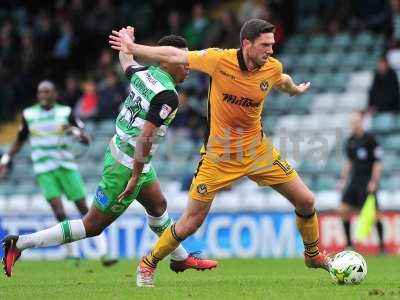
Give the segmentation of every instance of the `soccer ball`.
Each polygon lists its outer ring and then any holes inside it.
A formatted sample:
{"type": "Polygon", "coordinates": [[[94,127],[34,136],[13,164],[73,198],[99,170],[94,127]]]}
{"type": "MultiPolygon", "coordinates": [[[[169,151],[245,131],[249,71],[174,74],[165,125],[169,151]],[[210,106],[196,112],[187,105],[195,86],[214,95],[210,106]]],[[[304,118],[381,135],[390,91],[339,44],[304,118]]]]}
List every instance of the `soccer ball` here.
{"type": "Polygon", "coordinates": [[[331,264],[330,274],[335,283],[342,284],[358,284],[363,281],[367,274],[367,265],[365,259],[358,253],[354,251],[343,251],[336,254],[333,258],[331,264]]]}

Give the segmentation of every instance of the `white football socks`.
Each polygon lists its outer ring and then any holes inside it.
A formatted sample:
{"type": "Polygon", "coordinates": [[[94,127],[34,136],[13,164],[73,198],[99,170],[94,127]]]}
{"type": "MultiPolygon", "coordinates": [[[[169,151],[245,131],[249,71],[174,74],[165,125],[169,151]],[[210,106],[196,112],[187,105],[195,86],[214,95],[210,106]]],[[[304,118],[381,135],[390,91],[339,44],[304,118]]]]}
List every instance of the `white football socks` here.
{"type": "Polygon", "coordinates": [[[99,257],[105,256],[108,255],[108,244],[104,232],[103,232],[97,236],[90,238],[94,240],[99,257]]]}
{"type": "MultiPolygon", "coordinates": [[[[161,236],[161,235],[165,229],[169,227],[173,222],[172,218],[169,217],[168,213],[167,209],[161,217],[155,217],[148,214],[147,215],[148,220],[148,224],[151,230],[159,236],[161,236]]],[[[181,261],[187,258],[188,254],[185,248],[180,244],[170,255],[172,260],[181,261]]]]}
{"type": "Polygon", "coordinates": [[[30,234],[24,235],[19,236],[18,240],[16,244],[17,248],[21,250],[21,251],[29,248],[33,248],[53,246],[80,240],[86,237],[86,232],[82,220],[78,219],[79,220],[67,220],[47,229],[30,234]]]}

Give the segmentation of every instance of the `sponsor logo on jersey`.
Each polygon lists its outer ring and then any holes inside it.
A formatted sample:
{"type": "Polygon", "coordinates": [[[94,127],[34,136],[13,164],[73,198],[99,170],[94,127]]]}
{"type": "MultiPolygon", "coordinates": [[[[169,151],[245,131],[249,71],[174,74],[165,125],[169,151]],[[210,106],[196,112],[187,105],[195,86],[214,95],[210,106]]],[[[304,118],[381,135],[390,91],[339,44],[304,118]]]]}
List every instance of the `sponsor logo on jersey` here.
{"type": "Polygon", "coordinates": [[[150,84],[155,85],[157,82],[154,77],[153,78],[149,72],[147,72],[146,71],[145,76],[149,83],[152,83],[150,84]]]}
{"type": "Polygon", "coordinates": [[[264,91],[268,90],[269,84],[267,80],[262,80],[264,81],[261,81],[260,85],[260,89],[263,91],[264,91]]]}
{"type": "Polygon", "coordinates": [[[99,205],[100,203],[101,207],[106,208],[110,202],[109,198],[107,197],[100,186],[99,186],[96,191],[95,197],[99,205]]]}
{"type": "Polygon", "coordinates": [[[236,79],[234,75],[229,74],[222,70],[220,70],[220,73],[225,76],[229,78],[230,79],[235,80],[236,79]]]}
{"type": "Polygon", "coordinates": [[[172,111],[172,109],[169,105],[165,104],[163,104],[159,113],[160,116],[163,120],[167,118],[172,111]]]}
{"type": "Polygon", "coordinates": [[[141,79],[137,76],[135,76],[132,82],[133,88],[137,89],[145,98],[150,98],[153,93],[154,92],[150,89],[146,87],[145,83],[143,83],[141,79]]]}
{"type": "Polygon", "coordinates": [[[258,103],[254,100],[249,98],[243,97],[239,97],[237,96],[224,93],[223,94],[223,101],[228,103],[231,104],[238,105],[244,107],[253,107],[251,108],[259,107],[260,105],[260,103],[258,103]]]}
{"type": "Polygon", "coordinates": [[[111,208],[110,210],[114,213],[122,213],[126,208],[126,206],[122,204],[114,204],[111,208]]]}

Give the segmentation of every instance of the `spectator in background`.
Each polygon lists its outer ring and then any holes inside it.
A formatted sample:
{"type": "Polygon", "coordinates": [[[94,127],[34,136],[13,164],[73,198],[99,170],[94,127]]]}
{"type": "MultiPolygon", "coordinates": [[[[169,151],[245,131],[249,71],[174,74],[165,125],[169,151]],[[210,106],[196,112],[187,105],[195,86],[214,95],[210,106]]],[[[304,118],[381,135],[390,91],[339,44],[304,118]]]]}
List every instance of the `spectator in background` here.
{"type": "Polygon", "coordinates": [[[27,73],[25,74],[30,74],[36,71],[38,55],[37,51],[34,45],[32,33],[30,30],[27,30],[22,33],[21,38],[21,48],[19,56],[20,72],[27,73]]]}
{"type": "Polygon", "coordinates": [[[379,112],[398,112],[400,108],[400,104],[399,83],[396,73],[389,65],[386,57],[382,57],[378,62],[372,86],[369,92],[369,105],[368,109],[370,113],[379,112]]]}
{"type": "Polygon", "coordinates": [[[69,70],[70,66],[70,59],[72,55],[73,45],[74,41],[74,37],[73,26],[69,21],[63,20],[60,25],[60,31],[55,43],[53,50],[53,59],[54,57],[53,63],[55,68],[57,72],[55,72],[53,77],[58,81],[62,81],[63,77],[63,73],[57,70],[62,70],[65,72],[69,70]]]}
{"type": "Polygon", "coordinates": [[[285,30],[284,26],[283,21],[279,13],[279,9],[278,8],[273,6],[269,7],[268,5],[264,5],[262,11],[260,18],[265,20],[273,24],[274,24],[275,28],[274,33],[275,42],[274,47],[274,53],[278,53],[284,41],[285,37],[285,30]]]}
{"type": "Polygon", "coordinates": [[[83,95],[79,100],[75,108],[75,113],[78,118],[84,120],[86,120],[95,116],[97,112],[98,97],[96,91],[96,85],[94,81],[90,79],[89,79],[82,84],[83,91],[83,95]]]}
{"type": "Polygon", "coordinates": [[[182,31],[181,16],[179,12],[175,10],[173,10],[169,12],[168,17],[168,34],[172,34],[182,36],[182,31]]]}
{"type": "Polygon", "coordinates": [[[55,59],[64,60],[69,58],[71,54],[73,38],[73,29],[72,25],[69,21],[63,20],[61,23],[60,28],[60,32],[55,43],[55,46],[53,52],[53,56],[55,59]]]}
{"type": "Polygon", "coordinates": [[[205,45],[212,47],[216,47],[217,46],[221,48],[239,48],[239,41],[236,34],[240,31],[240,25],[235,15],[232,11],[222,11],[221,18],[216,21],[211,27],[207,34],[207,37],[205,41],[205,45]]]}
{"type": "Polygon", "coordinates": [[[96,80],[103,80],[109,71],[109,70],[113,69],[113,62],[114,64],[112,52],[108,49],[103,49],[101,52],[97,61],[95,72],[96,76],[96,80]]]}
{"type": "Polygon", "coordinates": [[[386,37],[390,37],[393,31],[391,14],[391,10],[389,0],[356,0],[350,1],[353,6],[350,11],[354,12],[354,17],[352,21],[354,28],[358,30],[370,30],[377,33],[383,33],[386,37]]]}
{"type": "Polygon", "coordinates": [[[21,33],[21,39],[20,50],[15,54],[18,61],[17,65],[18,67],[18,71],[13,78],[8,77],[7,81],[10,82],[10,80],[17,83],[14,90],[15,98],[14,102],[15,108],[33,104],[34,99],[32,96],[36,90],[36,82],[34,79],[41,74],[42,70],[40,64],[42,59],[38,50],[35,46],[33,38],[33,34],[31,30],[26,30],[21,33]],[[18,82],[23,82],[24,84],[23,90],[17,87],[19,86],[18,82]]]}
{"type": "Polygon", "coordinates": [[[9,20],[6,20],[2,26],[0,30],[0,57],[1,65],[8,71],[6,75],[9,79],[17,73],[17,57],[16,53],[18,53],[17,43],[17,39],[16,30],[13,23],[9,20]]]}
{"type": "Polygon", "coordinates": [[[396,47],[400,46],[400,0],[391,0],[392,15],[393,21],[393,33],[392,40],[390,41],[392,47],[396,47]]]}
{"type": "Polygon", "coordinates": [[[61,95],[60,96],[60,103],[68,106],[72,108],[74,108],[76,105],[82,94],[79,84],[78,80],[75,75],[71,74],[68,74],[66,79],[65,82],[65,89],[61,95]]]}
{"type": "Polygon", "coordinates": [[[204,117],[199,114],[199,113],[190,107],[189,100],[188,92],[182,89],[179,93],[179,108],[173,123],[171,124],[171,128],[177,129],[183,133],[183,134],[188,135],[194,140],[198,140],[204,136],[204,126],[201,125],[205,123],[204,117]]]}
{"type": "Polygon", "coordinates": [[[204,6],[200,3],[195,3],[192,9],[192,19],[189,23],[184,30],[184,36],[187,40],[189,49],[198,48],[203,46],[203,42],[208,28],[209,22],[204,13],[204,6]]]}
{"type": "Polygon", "coordinates": [[[285,30],[283,20],[279,13],[282,9],[281,8],[282,3],[267,3],[267,1],[259,0],[249,0],[244,2],[240,8],[238,15],[239,20],[242,24],[249,19],[256,18],[265,20],[275,25],[274,36],[275,39],[274,50],[277,54],[285,38],[285,30]]]}
{"type": "Polygon", "coordinates": [[[57,28],[48,13],[42,12],[36,16],[35,20],[34,31],[35,41],[37,44],[38,50],[42,59],[44,59],[45,64],[43,64],[44,67],[49,68],[51,67],[50,60],[53,57],[52,54],[53,47],[58,35],[57,32],[57,28]]]}
{"type": "Polygon", "coordinates": [[[262,16],[264,12],[266,4],[264,0],[247,0],[242,3],[242,4],[239,9],[238,15],[239,23],[243,23],[250,19],[257,18],[262,18],[262,16]]]}
{"type": "Polygon", "coordinates": [[[96,5],[93,10],[88,16],[86,23],[87,28],[93,35],[93,40],[94,46],[102,47],[104,43],[104,37],[109,33],[113,26],[113,25],[117,24],[117,15],[115,7],[110,0],[98,0],[96,5]]]}
{"type": "Polygon", "coordinates": [[[113,119],[117,117],[122,99],[124,99],[126,94],[126,90],[124,85],[120,82],[115,71],[109,69],[106,73],[104,79],[98,83],[97,88],[98,99],[97,110],[97,119],[113,119]]]}

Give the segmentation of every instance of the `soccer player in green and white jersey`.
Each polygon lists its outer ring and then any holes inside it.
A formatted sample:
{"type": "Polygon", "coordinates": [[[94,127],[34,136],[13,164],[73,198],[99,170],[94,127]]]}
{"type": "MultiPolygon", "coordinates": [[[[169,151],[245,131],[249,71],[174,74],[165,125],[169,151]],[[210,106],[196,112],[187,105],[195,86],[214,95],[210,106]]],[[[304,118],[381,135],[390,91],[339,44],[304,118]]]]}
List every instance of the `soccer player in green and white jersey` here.
{"type": "MultiPolygon", "coordinates": [[[[0,162],[0,173],[3,177],[7,171],[7,164],[17,154],[28,139],[31,146],[31,157],[36,178],[42,192],[51,207],[57,221],[62,222],[67,219],[61,199],[62,194],[65,194],[68,199],[73,202],[83,217],[88,211],[88,207],[85,200],[86,194],[85,187],[77,166],[74,160],[74,155],[67,149],[65,144],[61,145],[61,138],[66,129],[73,127],[81,142],[87,144],[89,140],[83,129],[83,123],[74,118],[70,107],[60,105],[56,103],[56,92],[54,84],[50,81],[45,80],[41,82],[38,86],[37,94],[39,103],[23,110],[22,123],[17,138],[9,152],[3,156],[0,162]]],[[[107,254],[107,242],[104,235],[99,235],[96,239],[100,257],[103,264],[106,266],[116,263],[116,259],[110,259],[107,254]]],[[[74,253],[72,245],[66,244],[67,258],[71,258],[78,262],[78,258],[74,253]]]]}
{"type": "MultiPolygon", "coordinates": [[[[126,99],[116,121],[116,133],[109,144],[105,154],[103,174],[94,198],[94,203],[83,219],[66,221],[48,229],[27,235],[15,236],[8,236],[3,241],[5,253],[3,260],[6,275],[11,276],[12,268],[22,251],[28,248],[52,246],[82,239],[100,234],[103,230],[122,214],[135,199],[143,205],[147,213],[149,225],[152,231],[159,235],[172,223],[172,219],[168,216],[166,201],[161,191],[159,182],[154,169],[151,164],[151,159],[158,144],[162,142],[165,136],[167,128],[174,118],[178,107],[178,98],[175,85],[185,80],[188,73],[188,66],[165,63],[155,66],[144,67],[138,64],[131,56],[120,52],[119,57],[121,65],[130,82],[130,93],[126,99]]],[[[216,267],[217,262],[210,260],[201,259],[189,253],[180,245],[171,255],[171,261],[170,268],[177,273],[189,269],[210,269],[216,267]]],[[[182,37],[171,35],[161,39],[157,44],[161,45],[187,49],[186,41],[182,37]]],[[[133,38],[133,28],[128,28],[133,38]]]]}

